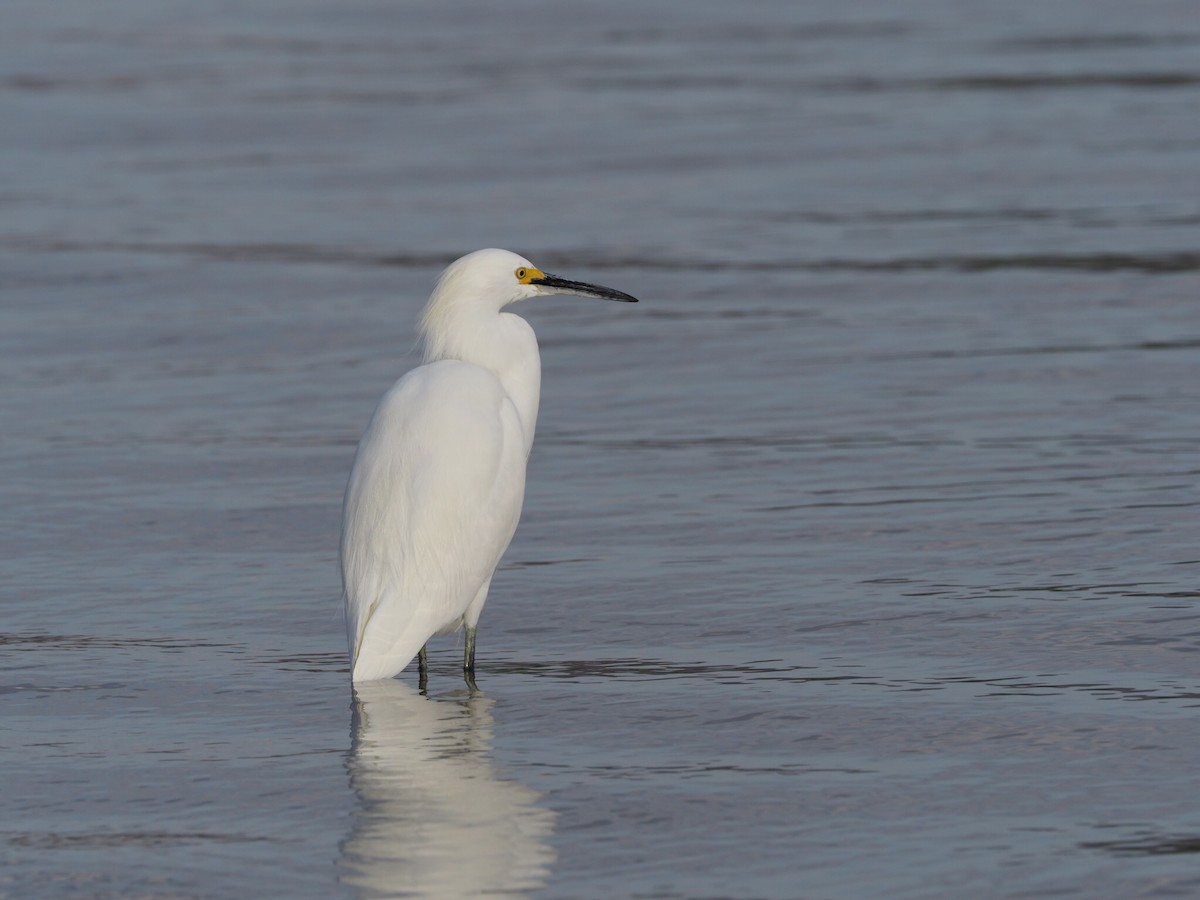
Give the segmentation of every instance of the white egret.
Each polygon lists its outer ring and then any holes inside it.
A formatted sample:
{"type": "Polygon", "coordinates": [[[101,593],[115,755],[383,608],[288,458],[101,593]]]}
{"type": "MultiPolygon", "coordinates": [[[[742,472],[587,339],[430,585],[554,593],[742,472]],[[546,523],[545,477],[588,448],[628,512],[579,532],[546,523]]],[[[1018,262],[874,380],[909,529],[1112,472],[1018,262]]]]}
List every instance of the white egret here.
{"type": "Polygon", "coordinates": [[[352,677],[355,682],[393,677],[417,655],[422,683],[427,671],[426,643],[431,636],[465,628],[464,674],[473,685],[476,628],[495,570],[516,529],[523,502],[527,460],[533,441],[540,396],[540,360],[535,332],[523,318],[501,311],[511,303],[543,294],[574,294],[630,302],[637,299],[617,290],[550,276],[516,253],[487,248],[467,255],[451,264],[440,277],[419,323],[424,343],[424,364],[406,374],[384,395],[358,447],[344,500],[341,563],[352,677]]]}

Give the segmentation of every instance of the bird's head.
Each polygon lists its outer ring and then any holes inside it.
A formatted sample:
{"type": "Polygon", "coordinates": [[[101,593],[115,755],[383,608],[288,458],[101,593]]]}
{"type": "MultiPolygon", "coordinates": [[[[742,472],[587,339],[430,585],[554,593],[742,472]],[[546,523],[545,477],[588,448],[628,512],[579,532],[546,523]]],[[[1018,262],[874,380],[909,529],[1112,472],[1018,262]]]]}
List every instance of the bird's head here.
{"type": "Polygon", "coordinates": [[[626,302],[638,302],[634,296],[603,286],[569,280],[548,274],[520,255],[502,249],[482,249],[462,257],[450,265],[443,273],[431,300],[456,305],[463,303],[498,310],[514,302],[545,294],[573,294],[626,302]]]}
{"type": "Polygon", "coordinates": [[[469,254],[452,263],[443,273],[425,309],[421,322],[426,361],[445,358],[469,359],[479,355],[478,347],[494,342],[496,316],[505,307],[514,302],[543,294],[568,293],[628,302],[637,302],[633,296],[603,286],[571,281],[547,274],[523,257],[505,250],[485,249],[469,254]]]}

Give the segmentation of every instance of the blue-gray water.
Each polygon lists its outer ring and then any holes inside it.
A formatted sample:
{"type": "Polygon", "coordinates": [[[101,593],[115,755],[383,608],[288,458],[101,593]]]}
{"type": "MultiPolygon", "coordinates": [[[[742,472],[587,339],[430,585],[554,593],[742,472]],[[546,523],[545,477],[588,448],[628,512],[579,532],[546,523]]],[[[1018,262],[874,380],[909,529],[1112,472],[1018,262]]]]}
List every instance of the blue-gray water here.
{"type": "Polygon", "coordinates": [[[465,897],[469,895],[838,898],[1200,896],[1200,18],[1194,2],[611,2],[607,4],[6,0],[0,12],[0,559],[0,897],[465,897]],[[466,697],[453,638],[438,642],[428,700],[409,674],[350,695],[336,567],[340,499],[356,441],[381,393],[413,361],[414,320],[442,264],[490,244],[512,248],[552,271],[638,294],[638,307],[554,297],[522,307],[543,341],[543,407],[523,521],[480,622],[480,697],[466,697]]]}

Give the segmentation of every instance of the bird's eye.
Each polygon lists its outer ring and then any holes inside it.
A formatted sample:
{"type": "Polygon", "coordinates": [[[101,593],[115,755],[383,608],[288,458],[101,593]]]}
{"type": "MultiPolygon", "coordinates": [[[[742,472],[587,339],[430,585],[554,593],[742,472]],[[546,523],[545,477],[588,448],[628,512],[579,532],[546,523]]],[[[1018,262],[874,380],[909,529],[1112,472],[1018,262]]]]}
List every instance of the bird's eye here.
{"type": "Polygon", "coordinates": [[[527,269],[522,267],[517,269],[515,273],[516,277],[519,281],[523,282],[527,279],[528,275],[527,269]]]}

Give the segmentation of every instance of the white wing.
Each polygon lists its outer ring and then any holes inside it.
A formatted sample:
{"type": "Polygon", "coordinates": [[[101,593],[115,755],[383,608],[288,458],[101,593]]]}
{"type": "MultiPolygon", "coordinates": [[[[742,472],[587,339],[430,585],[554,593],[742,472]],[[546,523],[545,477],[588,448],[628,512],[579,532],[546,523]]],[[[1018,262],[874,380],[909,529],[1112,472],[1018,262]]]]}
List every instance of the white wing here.
{"type": "Polygon", "coordinates": [[[390,677],[403,670],[432,634],[457,627],[474,599],[490,579],[515,530],[523,502],[526,450],[520,416],[495,376],[485,368],[450,359],[419,367],[400,379],[384,397],[360,443],[345,497],[342,548],[342,566],[353,681],[390,677]]]}

